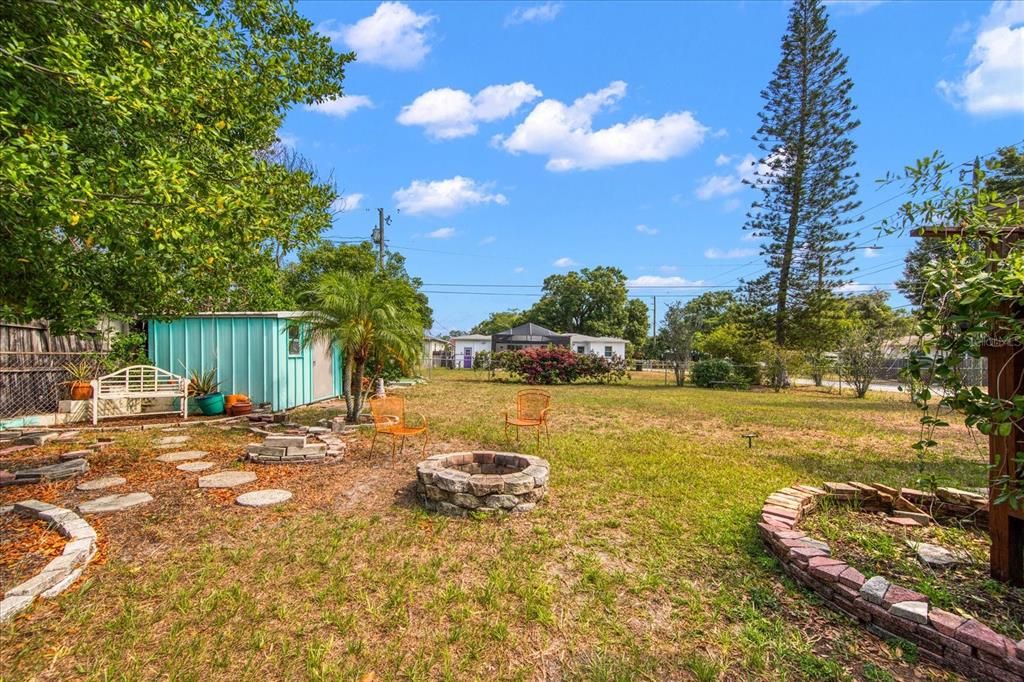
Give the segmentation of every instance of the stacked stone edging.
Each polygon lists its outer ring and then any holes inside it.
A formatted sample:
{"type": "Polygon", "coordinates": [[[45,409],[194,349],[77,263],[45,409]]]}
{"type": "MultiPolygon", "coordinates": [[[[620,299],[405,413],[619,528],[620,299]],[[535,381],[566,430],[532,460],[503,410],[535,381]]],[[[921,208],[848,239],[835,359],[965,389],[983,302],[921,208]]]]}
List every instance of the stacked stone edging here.
{"type": "Polygon", "coordinates": [[[758,528],[770,550],[780,561],[788,574],[814,591],[830,606],[856,619],[874,634],[883,637],[899,637],[917,645],[921,660],[952,670],[973,679],[1021,682],[1024,678],[1024,640],[1017,642],[995,632],[977,620],[964,618],[930,606],[928,597],[890,582],[881,576],[866,577],[843,561],[833,558],[827,544],[809,537],[798,529],[800,522],[824,499],[845,503],[860,503],[864,508],[900,506],[898,500],[916,496],[916,504],[933,503],[933,509],[944,505],[948,517],[961,508],[974,522],[981,511],[987,514],[987,501],[981,506],[973,493],[947,488],[937,496],[909,489],[894,489],[851,481],[847,483],[824,483],[825,489],[802,485],[783,488],[771,494],[763,506],[758,528]],[[957,498],[953,503],[943,502],[941,496],[957,498]]]}
{"type": "Polygon", "coordinates": [[[14,504],[13,513],[21,513],[51,524],[63,536],[68,539],[61,556],[54,558],[36,576],[8,590],[0,603],[0,623],[10,621],[18,613],[28,608],[38,596],[49,599],[57,596],[75,582],[96,552],[97,535],[93,527],[73,511],[36,500],[28,500],[14,504]]]}
{"type": "Polygon", "coordinates": [[[327,427],[304,427],[296,433],[279,434],[256,429],[254,430],[265,435],[263,443],[253,443],[246,446],[247,459],[254,462],[265,464],[284,463],[288,464],[324,462],[327,457],[339,457],[344,453],[345,445],[341,438],[335,435],[327,427]],[[323,442],[317,443],[309,443],[307,437],[312,436],[323,442]]]}
{"type": "Polygon", "coordinates": [[[547,461],[536,456],[483,451],[479,452],[463,452],[433,455],[417,465],[417,492],[426,509],[454,516],[464,516],[473,511],[489,513],[504,511],[519,513],[530,511],[546,495],[550,468],[547,461]],[[514,468],[521,470],[505,474],[483,473],[490,466],[514,468]],[[464,467],[467,471],[452,467],[464,467]]]}

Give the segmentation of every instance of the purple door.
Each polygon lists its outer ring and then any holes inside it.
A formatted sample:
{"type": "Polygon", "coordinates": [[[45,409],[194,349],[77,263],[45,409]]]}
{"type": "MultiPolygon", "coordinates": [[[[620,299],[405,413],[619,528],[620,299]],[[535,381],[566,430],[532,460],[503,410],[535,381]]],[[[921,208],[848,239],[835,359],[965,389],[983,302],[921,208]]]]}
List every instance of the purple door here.
{"type": "Polygon", "coordinates": [[[472,348],[468,347],[464,349],[463,367],[470,370],[473,366],[473,353],[472,348]]]}

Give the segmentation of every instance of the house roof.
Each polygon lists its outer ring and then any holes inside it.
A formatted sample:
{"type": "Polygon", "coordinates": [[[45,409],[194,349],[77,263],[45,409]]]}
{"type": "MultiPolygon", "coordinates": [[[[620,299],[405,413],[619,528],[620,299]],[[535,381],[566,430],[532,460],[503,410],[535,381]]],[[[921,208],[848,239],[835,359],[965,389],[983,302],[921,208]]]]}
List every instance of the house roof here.
{"type": "Polygon", "coordinates": [[[561,336],[560,334],[536,324],[529,322],[512,328],[501,333],[500,335],[525,336],[561,336]]]}
{"type": "Polygon", "coordinates": [[[425,341],[441,343],[447,344],[448,342],[447,340],[442,338],[436,337],[429,335],[424,335],[423,340],[425,341]]]}
{"type": "MultiPolygon", "coordinates": [[[[170,316],[170,319],[177,319],[193,317],[257,317],[280,318],[297,318],[308,314],[304,311],[217,311],[215,312],[201,312],[185,315],[178,315],[170,316]]],[[[153,317],[152,319],[166,319],[153,317]]]]}
{"type": "Polygon", "coordinates": [[[492,337],[488,335],[474,334],[467,334],[469,335],[455,336],[451,337],[450,341],[490,341],[492,337]]]}

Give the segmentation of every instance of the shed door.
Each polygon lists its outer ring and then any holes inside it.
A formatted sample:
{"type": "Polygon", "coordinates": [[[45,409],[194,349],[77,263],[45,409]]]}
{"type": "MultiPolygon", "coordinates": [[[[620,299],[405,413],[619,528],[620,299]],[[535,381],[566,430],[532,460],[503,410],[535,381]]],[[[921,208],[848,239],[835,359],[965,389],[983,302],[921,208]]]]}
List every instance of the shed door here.
{"type": "Polygon", "coordinates": [[[333,366],[333,354],[330,344],[325,341],[315,341],[312,351],[313,399],[318,400],[333,397],[334,391],[333,366]]]}

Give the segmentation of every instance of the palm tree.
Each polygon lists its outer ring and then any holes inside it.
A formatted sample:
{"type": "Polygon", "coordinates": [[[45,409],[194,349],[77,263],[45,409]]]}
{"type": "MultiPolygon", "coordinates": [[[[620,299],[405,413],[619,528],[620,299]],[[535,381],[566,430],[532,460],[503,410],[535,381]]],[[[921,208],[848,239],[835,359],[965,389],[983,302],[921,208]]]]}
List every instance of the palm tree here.
{"type": "Polygon", "coordinates": [[[404,369],[413,368],[421,352],[423,327],[413,290],[408,283],[378,274],[353,274],[345,272],[335,272],[322,275],[312,292],[312,310],[302,318],[308,325],[305,342],[326,341],[343,351],[343,390],[346,402],[346,421],[355,423],[363,406],[362,382],[367,362],[373,357],[393,359],[404,369]]]}

